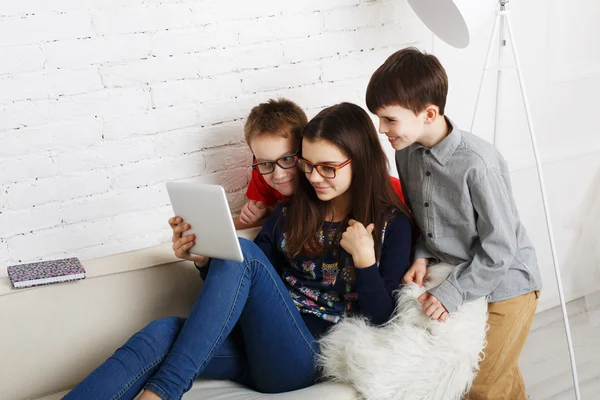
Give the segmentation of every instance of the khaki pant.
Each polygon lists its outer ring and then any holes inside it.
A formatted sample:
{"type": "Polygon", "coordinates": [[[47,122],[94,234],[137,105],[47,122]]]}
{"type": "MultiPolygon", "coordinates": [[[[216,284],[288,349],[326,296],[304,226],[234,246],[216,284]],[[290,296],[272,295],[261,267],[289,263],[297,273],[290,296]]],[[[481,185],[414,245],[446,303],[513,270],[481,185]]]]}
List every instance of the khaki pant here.
{"type": "Polygon", "coordinates": [[[484,350],[485,358],[480,364],[480,370],[474,381],[470,391],[464,400],[519,400],[528,399],[523,379],[518,364],[518,360],[525,343],[533,321],[538,302],[540,292],[536,291],[512,299],[488,304],[488,319],[489,329],[486,336],[487,344],[484,350]]]}

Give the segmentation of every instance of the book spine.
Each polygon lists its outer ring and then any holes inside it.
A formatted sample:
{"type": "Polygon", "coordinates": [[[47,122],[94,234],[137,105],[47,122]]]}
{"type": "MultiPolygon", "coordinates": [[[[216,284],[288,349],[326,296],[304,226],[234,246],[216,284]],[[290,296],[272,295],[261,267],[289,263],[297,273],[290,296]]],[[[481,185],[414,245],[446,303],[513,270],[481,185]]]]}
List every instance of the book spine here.
{"type": "Polygon", "coordinates": [[[48,284],[76,280],[85,279],[85,273],[78,274],[65,276],[37,279],[24,281],[14,282],[13,285],[16,288],[22,288],[26,287],[43,285],[48,284]]]}

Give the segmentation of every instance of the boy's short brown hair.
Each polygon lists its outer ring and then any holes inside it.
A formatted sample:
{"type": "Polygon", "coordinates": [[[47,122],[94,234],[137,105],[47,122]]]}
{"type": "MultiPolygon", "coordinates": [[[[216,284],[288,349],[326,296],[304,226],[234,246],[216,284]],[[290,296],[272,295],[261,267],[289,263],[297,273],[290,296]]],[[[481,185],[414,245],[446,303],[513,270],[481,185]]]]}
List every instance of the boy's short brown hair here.
{"type": "Polygon", "coordinates": [[[286,138],[292,136],[298,139],[301,132],[308,123],[307,117],[305,113],[298,105],[291,101],[283,98],[276,99],[278,100],[271,99],[266,103],[262,103],[252,109],[248,117],[244,127],[244,133],[246,142],[250,147],[250,142],[256,137],[263,134],[286,138]]]}
{"type": "Polygon", "coordinates": [[[444,116],[448,86],[448,78],[445,70],[439,61],[435,56],[424,53],[414,47],[409,47],[393,53],[373,74],[367,87],[366,100],[367,107],[373,114],[382,107],[398,105],[412,111],[417,114],[424,110],[428,105],[436,105],[439,109],[439,114],[444,116]]]}

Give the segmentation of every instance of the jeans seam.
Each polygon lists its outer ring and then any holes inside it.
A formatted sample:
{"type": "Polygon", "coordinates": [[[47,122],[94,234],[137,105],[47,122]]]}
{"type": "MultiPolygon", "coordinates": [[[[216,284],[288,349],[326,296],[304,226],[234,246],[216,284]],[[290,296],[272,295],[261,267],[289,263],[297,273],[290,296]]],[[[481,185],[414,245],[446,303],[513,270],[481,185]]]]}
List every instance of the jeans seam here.
{"type": "MultiPolygon", "coordinates": [[[[303,338],[305,344],[314,355],[318,354],[313,348],[303,333],[296,320],[292,317],[291,319],[298,332],[303,338]]],[[[259,259],[254,258],[249,261],[255,261],[266,271],[268,275],[275,287],[277,287],[277,284],[269,270],[265,264],[259,259]]],[[[281,292],[278,289],[279,299],[283,304],[288,311],[288,315],[291,316],[292,312],[289,307],[286,303],[282,296],[281,292]]]]}
{"type": "Polygon", "coordinates": [[[124,388],[114,396],[110,399],[113,400],[117,400],[121,398],[125,393],[128,390],[132,387],[135,382],[136,382],[145,374],[152,368],[161,362],[167,356],[163,356],[158,358],[145,368],[136,376],[126,384],[124,388]]]}
{"type": "MultiPolygon", "coordinates": [[[[285,308],[288,312],[288,316],[292,321],[298,333],[301,335],[305,345],[310,350],[313,355],[316,355],[317,353],[305,336],[298,324],[296,320],[292,315],[292,311],[285,301],[281,292],[277,287],[277,283],[274,279],[272,274],[264,263],[260,259],[253,257],[246,260],[242,275],[234,298],[233,305],[237,304],[242,285],[250,267],[254,263],[258,264],[267,274],[278,293],[279,302],[282,302],[285,308]]],[[[206,356],[199,365],[188,385],[197,377],[198,373],[206,363],[209,355],[214,351],[216,344],[222,337],[227,325],[227,322],[222,328],[212,345],[206,356]]],[[[234,311],[234,307],[233,306],[227,317],[226,321],[229,322],[234,311]]],[[[211,357],[215,357],[214,353],[211,357]]]]}
{"type": "MultiPolygon", "coordinates": [[[[225,324],[222,328],[217,338],[213,343],[211,348],[207,354],[211,354],[211,352],[216,348],[216,343],[220,340],[223,335],[223,333],[227,324],[225,324]]],[[[198,372],[204,365],[207,361],[207,355],[200,364],[195,372],[192,378],[192,382],[199,373],[198,372]]],[[[234,300],[233,304],[235,305],[237,302],[243,281],[243,279],[241,279],[238,286],[234,300]]],[[[251,260],[246,263],[243,271],[242,278],[247,274],[249,264],[251,260]]],[[[233,312],[233,306],[226,320],[229,321],[233,312]]],[[[191,382],[188,382],[188,386],[191,383],[191,382]]]]}

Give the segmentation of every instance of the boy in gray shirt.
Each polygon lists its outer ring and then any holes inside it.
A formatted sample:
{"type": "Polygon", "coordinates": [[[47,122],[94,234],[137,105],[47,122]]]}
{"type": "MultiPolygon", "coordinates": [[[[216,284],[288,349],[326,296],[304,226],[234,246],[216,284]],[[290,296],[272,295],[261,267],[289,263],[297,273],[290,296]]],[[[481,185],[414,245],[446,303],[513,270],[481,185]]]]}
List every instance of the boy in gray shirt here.
{"type": "Polygon", "coordinates": [[[448,84],[446,72],[435,56],[424,54],[413,47],[394,52],[372,76],[367,89],[366,101],[369,110],[378,116],[380,133],[385,134],[396,151],[396,164],[405,198],[422,233],[414,247],[415,261],[403,280],[421,285],[429,262],[446,262],[457,265],[446,281],[423,295],[420,300],[427,315],[442,322],[464,302],[487,296],[489,300],[486,357],[480,364],[480,370],[466,399],[502,399],[519,400],[528,398],[518,364],[518,360],[532,323],[542,285],[534,249],[520,220],[513,197],[507,164],[494,146],[470,133],[463,131],[444,115],[448,84]]]}

